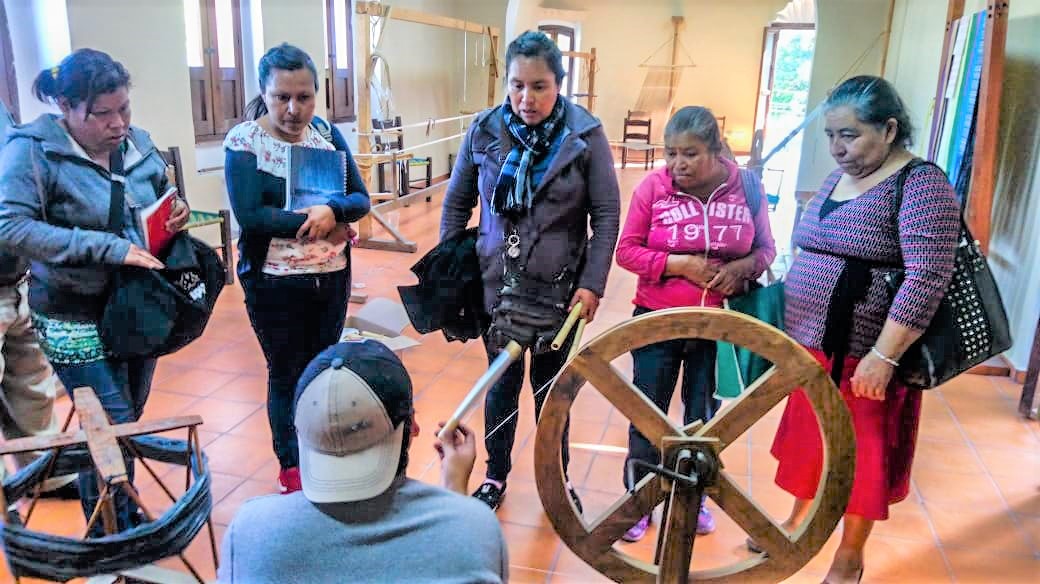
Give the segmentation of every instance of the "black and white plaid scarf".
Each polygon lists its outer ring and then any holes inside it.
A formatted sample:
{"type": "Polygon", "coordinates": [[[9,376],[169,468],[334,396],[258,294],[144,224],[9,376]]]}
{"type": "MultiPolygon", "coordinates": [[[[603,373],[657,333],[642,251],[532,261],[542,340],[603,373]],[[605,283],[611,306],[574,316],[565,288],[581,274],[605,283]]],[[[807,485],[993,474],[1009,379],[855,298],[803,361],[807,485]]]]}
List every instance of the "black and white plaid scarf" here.
{"type": "Polygon", "coordinates": [[[556,102],[550,115],[536,126],[528,126],[512,111],[508,96],[501,108],[504,122],[515,141],[501,169],[497,182],[492,202],[493,211],[498,215],[508,214],[517,215],[525,213],[531,208],[534,189],[531,183],[531,170],[535,163],[550,152],[553,140],[558,131],[563,127],[565,109],[563,97],[558,95],[556,102]]]}

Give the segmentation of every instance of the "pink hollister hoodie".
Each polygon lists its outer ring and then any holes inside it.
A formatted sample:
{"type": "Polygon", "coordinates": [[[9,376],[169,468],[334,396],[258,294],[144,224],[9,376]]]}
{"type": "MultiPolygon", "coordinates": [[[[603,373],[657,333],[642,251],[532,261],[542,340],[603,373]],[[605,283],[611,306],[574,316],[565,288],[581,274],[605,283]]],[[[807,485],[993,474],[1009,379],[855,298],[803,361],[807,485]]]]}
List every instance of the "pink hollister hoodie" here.
{"type": "Polygon", "coordinates": [[[669,254],[703,254],[712,262],[718,265],[753,254],[756,272],[760,274],[771,264],[776,254],[768,216],[768,206],[763,193],[757,215],[753,217],[747,202],[737,165],[727,159],[721,159],[729,171],[729,177],[709,198],[707,204],[695,197],[677,191],[667,168],[660,168],[647,175],[635,189],[616,253],[618,264],[639,276],[634,304],[654,310],[686,306],[721,307],[724,299],[721,294],[705,289],[682,277],[663,276],[669,254]]]}

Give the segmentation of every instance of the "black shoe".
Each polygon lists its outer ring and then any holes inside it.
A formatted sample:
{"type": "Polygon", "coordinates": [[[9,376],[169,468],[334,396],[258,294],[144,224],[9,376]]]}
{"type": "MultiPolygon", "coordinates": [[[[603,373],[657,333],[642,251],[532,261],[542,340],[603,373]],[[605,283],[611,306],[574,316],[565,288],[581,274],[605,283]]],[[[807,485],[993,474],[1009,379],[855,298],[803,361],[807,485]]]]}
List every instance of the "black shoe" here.
{"type": "Polygon", "coordinates": [[[498,509],[504,496],[507,486],[504,482],[501,488],[489,482],[484,482],[472,495],[473,497],[488,505],[493,511],[498,509]]]}
{"type": "Polygon", "coordinates": [[[570,496],[579,514],[583,514],[583,507],[580,499],[576,491],[573,487],[569,487],[568,490],[570,496]]]}
{"type": "Polygon", "coordinates": [[[55,489],[41,492],[40,497],[44,499],[75,500],[79,500],[80,496],[76,482],[74,481],[55,489]]]}

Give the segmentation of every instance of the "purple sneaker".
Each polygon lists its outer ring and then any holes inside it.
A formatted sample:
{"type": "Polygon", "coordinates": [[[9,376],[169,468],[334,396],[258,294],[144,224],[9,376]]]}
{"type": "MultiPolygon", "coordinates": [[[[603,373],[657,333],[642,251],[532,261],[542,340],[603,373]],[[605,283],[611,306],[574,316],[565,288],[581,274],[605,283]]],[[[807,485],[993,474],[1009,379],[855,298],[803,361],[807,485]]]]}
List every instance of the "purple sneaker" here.
{"type": "Polygon", "coordinates": [[[709,510],[702,504],[697,519],[697,526],[696,531],[697,535],[706,535],[715,531],[716,527],[715,522],[709,510]]]}
{"type": "Polygon", "coordinates": [[[650,515],[644,516],[631,527],[626,532],[622,537],[623,540],[627,542],[639,542],[646,534],[650,525],[650,515]]]}

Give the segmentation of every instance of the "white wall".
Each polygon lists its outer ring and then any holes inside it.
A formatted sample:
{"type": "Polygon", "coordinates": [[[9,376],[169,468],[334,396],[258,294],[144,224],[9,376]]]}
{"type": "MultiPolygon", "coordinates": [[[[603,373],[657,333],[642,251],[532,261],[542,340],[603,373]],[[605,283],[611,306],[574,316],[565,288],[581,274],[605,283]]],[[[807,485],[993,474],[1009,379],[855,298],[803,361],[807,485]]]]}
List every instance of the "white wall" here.
{"type": "MultiPolygon", "coordinates": [[[[808,103],[809,111],[826,98],[829,90],[843,79],[862,74],[880,75],[885,40],[878,37],[887,25],[889,0],[817,0],[817,34],[808,103]]],[[[802,147],[802,152],[796,191],[816,191],[826,177],[836,166],[829,153],[823,130],[822,114],[806,127],[802,147]]]]}
{"type": "MultiPolygon", "coordinates": [[[[1027,369],[1030,350],[1040,311],[1040,246],[1036,235],[1040,230],[1040,93],[1040,41],[1040,1],[1012,0],[1010,6],[998,148],[998,169],[994,196],[989,260],[1006,306],[1015,343],[1005,355],[1017,370],[1027,369]]],[[[886,75],[911,105],[914,121],[920,128],[917,152],[923,152],[927,146],[930,117],[939,71],[946,10],[946,0],[897,0],[893,36],[886,75]]],[[[986,8],[985,0],[967,0],[964,14],[971,14],[986,8]]]]}
{"type": "Polygon", "coordinates": [[[938,80],[948,0],[897,0],[893,12],[892,31],[885,68],[885,77],[894,84],[910,111],[911,121],[915,131],[915,141],[911,149],[915,154],[923,156],[927,153],[932,111],[938,80]]]}
{"type": "MultiPolygon", "coordinates": [[[[325,79],[326,31],[324,16],[324,8],[325,0],[262,0],[263,51],[267,50],[285,42],[299,47],[310,55],[318,70],[319,97],[324,96],[325,79]]],[[[318,99],[315,114],[322,117],[327,117],[324,97],[318,99]]],[[[251,92],[246,94],[251,98],[256,92],[251,92]]]]}
{"type": "MultiPolygon", "coordinates": [[[[152,0],[146,3],[133,0],[73,0],[68,6],[72,49],[88,47],[107,52],[127,68],[131,76],[131,94],[134,124],[148,131],[159,148],[180,146],[185,166],[186,194],[191,205],[200,209],[215,209],[227,205],[219,177],[199,176],[195,171],[194,135],[185,49],[185,36],[183,5],[181,0],[152,0]],[[169,26],[155,26],[161,22],[169,26]]],[[[214,240],[215,233],[201,233],[207,239],[214,240]]]]}
{"type": "Polygon", "coordinates": [[[32,95],[31,87],[36,76],[41,70],[55,66],[64,55],[54,55],[48,44],[62,46],[68,43],[68,30],[59,22],[50,26],[59,30],[55,34],[64,34],[65,38],[53,38],[45,44],[38,31],[48,26],[48,22],[65,18],[63,6],[51,0],[3,0],[8,20],[8,26],[14,55],[20,117],[23,123],[31,121],[43,113],[58,113],[57,108],[39,101],[32,95]]]}
{"type": "MultiPolygon", "coordinates": [[[[718,116],[725,116],[728,141],[735,151],[749,150],[758,94],[758,85],[762,56],[763,29],[786,4],[787,0],[746,0],[723,2],[705,2],[698,0],[653,0],[638,2],[627,0],[514,0],[510,6],[508,39],[548,21],[572,21],[581,27],[581,51],[596,47],[598,68],[595,81],[597,97],[594,114],[601,119],[610,138],[620,140],[627,111],[635,108],[647,70],[639,65],[664,44],[650,64],[668,65],[671,57],[672,15],[686,18],[680,37],[686,52],[679,51],[678,63],[694,62],[695,67],[683,69],[676,93],[675,106],[702,105],[710,108],[718,116]]],[[[655,120],[654,125],[662,128],[667,119],[655,120]]]]}

